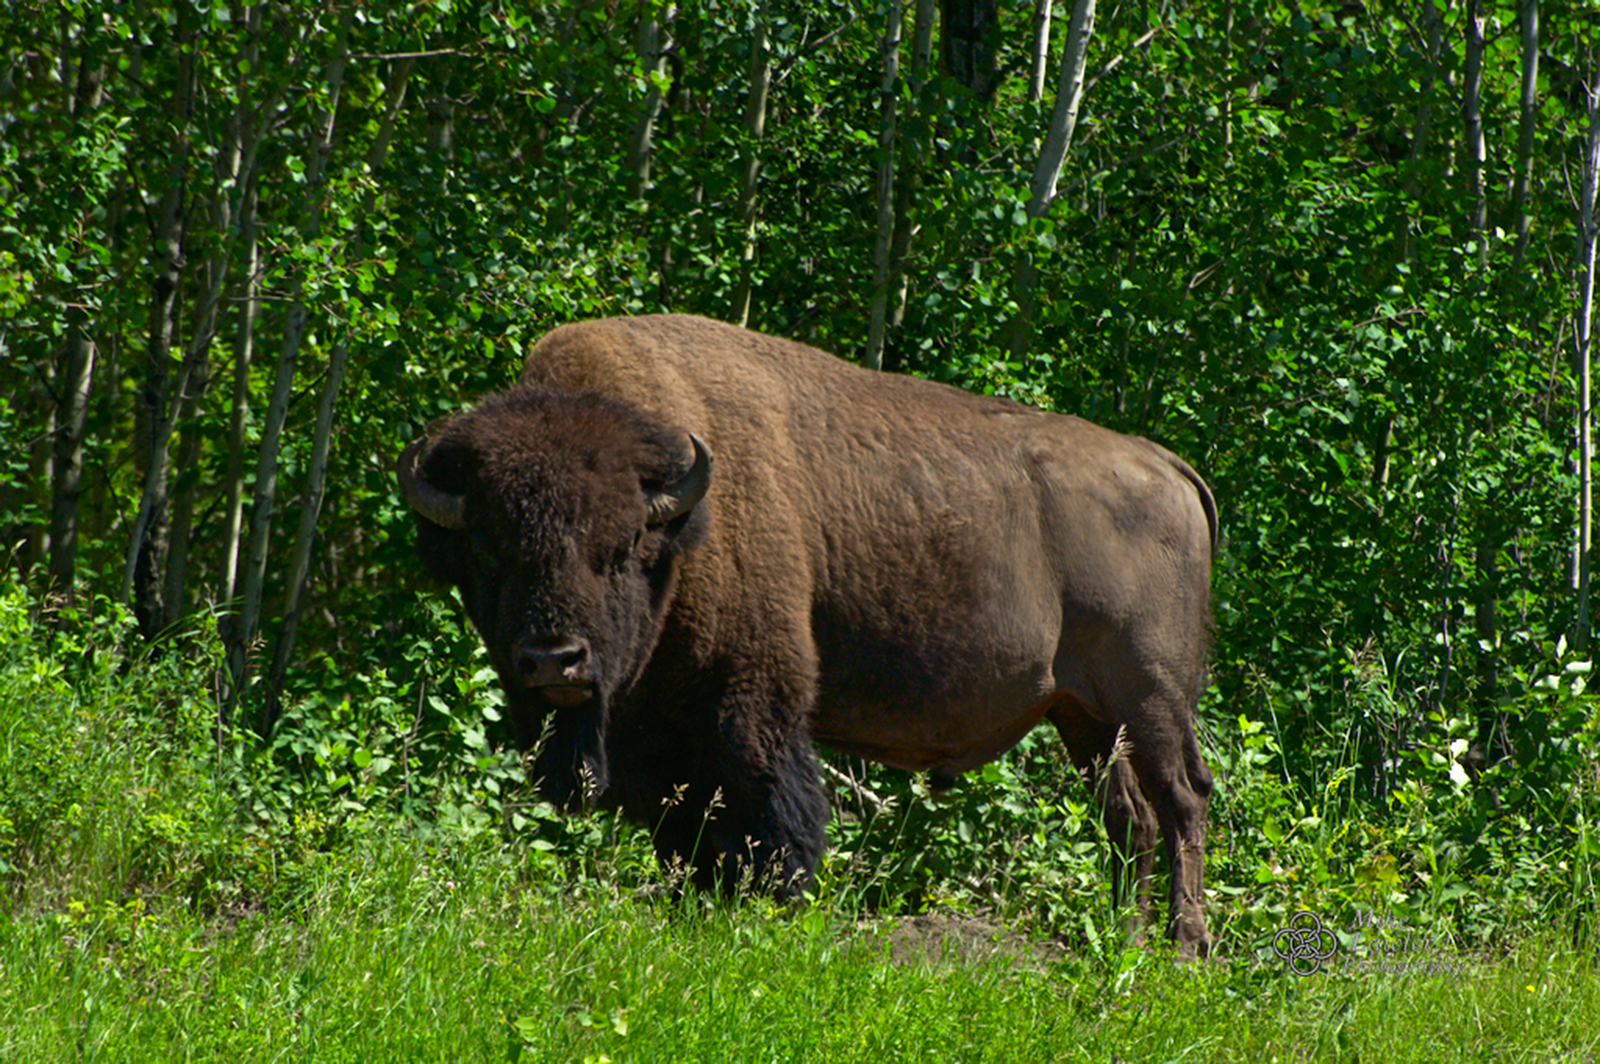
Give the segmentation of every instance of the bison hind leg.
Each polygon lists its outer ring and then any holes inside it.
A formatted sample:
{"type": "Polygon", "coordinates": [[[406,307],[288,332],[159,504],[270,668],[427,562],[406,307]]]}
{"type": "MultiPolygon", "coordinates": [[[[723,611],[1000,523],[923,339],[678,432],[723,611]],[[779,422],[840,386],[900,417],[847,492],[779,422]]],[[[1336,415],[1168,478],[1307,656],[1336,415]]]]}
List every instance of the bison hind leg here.
{"type": "Polygon", "coordinates": [[[1208,956],[1211,942],[1204,920],[1204,855],[1209,801],[1214,788],[1213,777],[1202,756],[1191,725],[1180,738],[1181,746],[1178,757],[1152,758],[1142,765],[1136,752],[1134,759],[1147,790],[1157,802],[1156,809],[1172,867],[1167,935],[1178,944],[1182,956],[1208,956]]]}
{"type": "Polygon", "coordinates": [[[1047,713],[1066,745],[1070,758],[1101,806],[1105,827],[1113,848],[1111,878],[1114,904],[1119,908],[1131,900],[1135,904],[1128,931],[1137,937],[1153,918],[1151,897],[1155,855],[1160,833],[1155,812],[1144,794],[1129,761],[1126,741],[1119,743],[1120,728],[1091,716],[1078,701],[1063,695],[1047,713]]]}

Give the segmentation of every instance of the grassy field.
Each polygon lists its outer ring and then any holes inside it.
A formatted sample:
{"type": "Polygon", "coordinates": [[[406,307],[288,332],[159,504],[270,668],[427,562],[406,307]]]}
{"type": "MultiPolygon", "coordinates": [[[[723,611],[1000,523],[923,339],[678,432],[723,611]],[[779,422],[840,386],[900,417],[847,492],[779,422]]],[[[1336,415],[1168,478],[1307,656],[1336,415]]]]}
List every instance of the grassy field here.
{"type": "MultiPolygon", "coordinates": [[[[1123,943],[1091,831],[1073,804],[1021,787],[1012,768],[967,781],[952,805],[885,831],[841,823],[812,904],[785,908],[756,898],[736,907],[671,896],[652,867],[646,838],[601,818],[558,819],[520,791],[520,768],[487,744],[478,709],[424,728],[418,698],[365,679],[371,699],[306,699],[268,748],[217,725],[204,642],[154,661],[124,655],[117,625],[71,638],[34,631],[27,602],[0,594],[0,1062],[21,1061],[990,1061],[1600,1060],[1600,983],[1589,925],[1593,863],[1585,848],[1529,835],[1498,876],[1452,870],[1448,848],[1430,851],[1432,875],[1381,860],[1346,867],[1347,840],[1363,832],[1362,853],[1401,852],[1428,823],[1379,821],[1355,806],[1270,841],[1249,830],[1249,777],[1232,770],[1233,806],[1215,806],[1209,911],[1219,942],[1211,960],[1180,966],[1165,949],[1123,943]],[[1338,950],[1297,976],[1272,945],[1300,907],[1326,913],[1338,950]],[[1023,855],[986,887],[964,859],[1023,855]],[[391,712],[405,721],[394,736],[358,713],[391,712]],[[1352,929],[1353,899],[1388,926],[1352,929]],[[1006,806],[1043,819],[1007,820],[1006,806]]],[[[480,677],[468,670],[457,686],[464,704],[493,707],[480,677]]],[[[1554,810],[1588,824],[1588,805],[1554,810]]]]}
{"type": "Polygon", "coordinates": [[[984,921],[956,916],[873,920],[825,904],[789,910],[754,902],[735,909],[621,894],[600,884],[578,891],[543,891],[525,881],[517,853],[500,845],[450,857],[412,839],[375,840],[328,861],[292,906],[197,918],[169,899],[139,897],[125,904],[10,912],[0,923],[0,1060],[278,1060],[823,1061],[913,1060],[1004,1061],[1594,1060],[1600,1048],[1600,985],[1593,960],[1536,931],[1494,956],[1449,955],[1450,975],[1387,975],[1336,968],[1303,978],[1230,942],[1214,961],[1178,966],[1159,948],[1076,955],[1016,937],[984,921]]]}

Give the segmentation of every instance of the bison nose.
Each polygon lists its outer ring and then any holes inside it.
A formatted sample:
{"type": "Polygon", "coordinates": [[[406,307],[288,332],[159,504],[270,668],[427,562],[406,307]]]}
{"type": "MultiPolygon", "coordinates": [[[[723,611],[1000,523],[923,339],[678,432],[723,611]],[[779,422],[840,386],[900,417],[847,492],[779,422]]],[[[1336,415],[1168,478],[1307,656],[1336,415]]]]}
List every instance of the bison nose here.
{"type": "Polygon", "coordinates": [[[561,686],[592,683],[593,679],[589,642],[581,637],[561,636],[548,638],[523,640],[516,648],[515,663],[520,680],[528,687],[561,686]]]}

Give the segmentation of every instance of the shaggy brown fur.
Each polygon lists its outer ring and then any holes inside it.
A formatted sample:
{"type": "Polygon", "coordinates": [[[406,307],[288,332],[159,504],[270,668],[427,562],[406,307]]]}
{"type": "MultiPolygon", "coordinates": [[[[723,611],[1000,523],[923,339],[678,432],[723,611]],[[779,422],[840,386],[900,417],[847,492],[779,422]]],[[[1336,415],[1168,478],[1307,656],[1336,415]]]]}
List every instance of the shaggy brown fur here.
{"type": "Polygon", "coordinates": [[[684,859],[704,883],[749,868],[784,885],[807,879],[821,852],[825,814],[810,740],[945,780],[1001,755],[1044,718],[1053,722],[1085,774],[1101,769],[1100,793],[1112,835],[1134,857],[1136,886],[1147,885],[1158,828],[1172,866],[1168,932],[1188,954],[1205,948],[1202,867],[1210,775],[1195,741],[1191,715],[1203,680],[1215,504],[1198,474],[1160,446],[1083,422],[908,377],[870,373],[812,348],[695,317],[657,316],[559,327],[530,350],[518,388],[452,421],[418,466],[427,484],[466,498],[464,527],[453,532],[422,521],[422,553],[430,571],[461,588],[510,695],[511,716],[525,745],[552,730],[537,767],[554,797],[570,801],[583,790],[653,826],[663,860],[684,859]],[[685,477],[694,458],[689,432],[716,456],[709,489],[692,511],[659,528],[646,525],[646,496],[685,477]],[[1111,757],[1120,730],[1125,757],[1111,757]]]}

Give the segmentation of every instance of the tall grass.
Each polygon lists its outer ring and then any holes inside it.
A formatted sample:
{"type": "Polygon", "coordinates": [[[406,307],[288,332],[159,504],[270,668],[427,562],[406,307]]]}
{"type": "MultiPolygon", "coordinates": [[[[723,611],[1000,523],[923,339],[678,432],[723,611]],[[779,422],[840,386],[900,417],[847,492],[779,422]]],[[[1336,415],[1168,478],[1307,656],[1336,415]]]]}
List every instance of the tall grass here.
{"type": "MultiPolygon", "coordinates": [[[[1591,791],[1523,784],[1568,819],[1515,845],[1446,766],[1420,761],[1385,816],[1352,795],[1349,760],[1334,759],[1309,791],[1284,774],[1270,722],[1241,718],[1209,737],[1220,780],[1209,866],[1217,958],[1180,967],[1162,947],[1130,948],[1110,904],[1095,813],[1050,747],[1038,742],[941,798],[904,776],[870,775],[879,805],[840,817],[813,904],[790,909],[756,898],[733,907],[661,890],[644,834],[605,818],[557,818],[522,788],[519,771],[460,707],[484,688],[472,667],[417,692],[372,675],[365,705],[343,692],[303,698],[266,746],[218,728],[206,681],[216,663],[206,632],[191,633],[154,661],[128,651],[125,620],[113,609],[40,627],[36,605],[9,588],[0,604],[0,1060],[904,1060],[1588,1060],[1600,1049],[1592,912],[1591,791]],[[1338,932],[1338,956],[1311,977],[1292,975],[1272,944],[1296,910],[1309,908],[1338,932]],[[1382,974],[1380,961],[1405,954],[1448,962],[1450,975],[1382,974]],[[1394,927],[1352,930],[1354,911],[1424,935],[1423,946],[1397,944],[1394,927]],[[927,911],[914,926],[884,913],[927,911]],[[1504,858],[1498,883],[1478,867],[1504,858]]],[[[1555,708],[1589,712],[1569,686],[1555,708]]]]}
{"type": "Polygon", "coordinates": [[[372,838],[327,863],[293,912],[262,910],[227,919],[201,918],[177,908],[11,913],[0,924],[0,1059],[139,1061],[195,1059],[668,1061],[1021,1060],[1586,1060],[1599,1046],[1600,989],[1593,962],[1549,934],[1530,935],[1501,958],[1465,958],[1466,972],[1453,977],[1389,977],[1331,973],[1302,978],[1246,958],[1180,967],[1161,951],[1130,950],[1114,966],[1091,956],[1003,950],[984,960],[961,951],[899,953],[890,922],[863,925],[826,906],[782,910],[756,902],[734,909],[599,890],[566,900],[529,888],[525,864],[509,846],[486,845],[446,856],[413,838],[372,838]]]}

